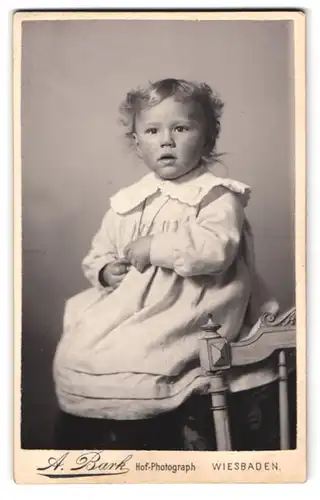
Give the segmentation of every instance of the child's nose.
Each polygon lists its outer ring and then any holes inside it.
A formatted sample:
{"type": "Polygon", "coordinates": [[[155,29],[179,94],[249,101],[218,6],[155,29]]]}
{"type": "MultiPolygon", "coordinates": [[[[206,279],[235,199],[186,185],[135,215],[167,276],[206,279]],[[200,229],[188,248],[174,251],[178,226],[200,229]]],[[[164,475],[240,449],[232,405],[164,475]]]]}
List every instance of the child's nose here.
{"type": "Polygon", "coordinates": [[[170,146],[174,146],[174,139],[173,139],[171,130],[167,130],[164,130],[161,136],[161,147],[170,146]]]}

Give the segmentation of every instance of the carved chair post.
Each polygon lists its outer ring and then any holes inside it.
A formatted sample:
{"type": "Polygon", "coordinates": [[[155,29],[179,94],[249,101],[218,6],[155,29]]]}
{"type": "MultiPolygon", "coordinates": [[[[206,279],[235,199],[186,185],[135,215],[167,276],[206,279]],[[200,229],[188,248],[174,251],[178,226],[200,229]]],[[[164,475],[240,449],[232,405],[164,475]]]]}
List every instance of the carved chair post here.
{"type": "Polygon", "coordinates": [[[286,352],[290,353],[296,349],[296,312],[293,308],[277,317],[269,314],[262,316],[249,337],[239,342],[229,342],[218,333],[221,326],[213,322],[212,315],[209,315],[208,321],[201,329],[206,333],[200,340],[200,360],[202,368],[210,377],[210,392],[212,400],[212,407],[218,450],[232,450],[231,443],[226,393],[228,389],[224,381],[224,372],[235,367],[246,366],[264,361],[274,353],[278,352],[279,407],[280,425],[280,449],[289,449],[289,420],[287,374],[287,363],[286,352]]]}
{"type": "Polygon", "coordinates": [[[286,358],[286,353],[282,350],[279,354],[278,362],[279,372],[279,399],[280,433],[280,449],[289,449],[289,416],[288,393],[288,380],[286,358]]]}
{"type": "Polygon", "coordinates": [[[231,444],[231,440],[227,400],[227,392],[228,388],[225,382],[223,370],[230,368],[230,360],[227,342],[220,336],[218,332],[220,325],[214,323],[210,314],[208,322],[202,328],[206,333],[200,341],[200,355],[201,365],[205,372],[210,374],[210,388],[209,390],[211,397],[213,417],[216,435],[217,446],[218,450],[223,450],[228,451],[232,449],[231,444]],[[214,371],[215,367],[218,370],[214,371]]]}

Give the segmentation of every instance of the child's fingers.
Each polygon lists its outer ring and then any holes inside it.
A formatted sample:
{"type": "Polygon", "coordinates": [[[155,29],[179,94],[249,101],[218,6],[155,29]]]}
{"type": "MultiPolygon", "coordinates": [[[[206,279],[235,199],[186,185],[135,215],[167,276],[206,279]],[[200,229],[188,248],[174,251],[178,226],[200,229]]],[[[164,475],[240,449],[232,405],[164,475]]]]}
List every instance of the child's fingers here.
{"type": "Polygon", "coordinates": [[[120,263],[120,267],[122,268],[124,273],[127,273],[129,270],[131,266],[131,262],[129,260],[125,259],[122,259],[118,261],[120,263]]]}
{"type": "Polygon", "coordinates": [[[130,266],[129,264],[125,263],[114,263],[112,269],[112,274],[117,275],[122,275],[127,273],[130,266]]]}
{"type": "Polygon", "coordinates": [[[125,277],[127,273],[123,273],[125,274],[118,275],[114,275],[113,277],[112,284],[113,288],[118,288],[118,287],[121,283],[125,277]]]}
{"type": "Polygon", "coordinates": [[[122,273],[122,274],[126,274],[129,270],[131,266],[131,263],[127,263],[129,264],[121,264],[121,266],[120,266],[123,272],[122,273]]]}
{"type": "Polygon", "coordinates": [[[116,262],[121,264],[130,265],[130,261],[126,258],[120,258],[122,259],[118,259],[116,262]]]}
{"type": "Polygon", "coordinates": [[[121,275],[125,273],[126,273],[126,266],[124,265],[117,265],[114,269],[114,270],[113,274],[119,276],[117,275],[121,275]]]}
{"type": "Polygon", "coordinates": [[[116,288],[120,285],[123,279],[123,277],[119,278],[121,279],[118,278],[114,279],[113,282],[113,287],[116,288]]]}

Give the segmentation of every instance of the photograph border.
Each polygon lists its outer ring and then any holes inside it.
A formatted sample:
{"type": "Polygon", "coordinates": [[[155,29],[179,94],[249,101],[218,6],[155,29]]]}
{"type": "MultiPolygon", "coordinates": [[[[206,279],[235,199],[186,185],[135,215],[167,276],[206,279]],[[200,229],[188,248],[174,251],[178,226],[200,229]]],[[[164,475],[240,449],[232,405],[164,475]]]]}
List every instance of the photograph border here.
{"type": "Polygon", "coordinates": [[[300,483],[305,481],[307,473],[306,452],[306,379],[307,375],[306,354],[306,15],[303,11],[281,10],[254,11],[135,11],[131,12],[127,11],[53,11],[16,12],[13,16],[13,118],[14,206],[14,480],[20,484],[84,483],[86,484],[112,483],[300,483]],[[297,365],[297,446],[295,450],[275,451],[217,452],[179,451],[175,452],[153,451],[104,451],[102,463],[121,463],[122,470],[126,470],[125,474],[82,477],[47,477],[39,473],[40,468],[66,454],[71,458],[73,453],[77,457],[80,452],[53,450],[29,450],[21,449],[20,439],[21,409],[21,368],[22,254],[21,242],[22,236],[21,220],[22,216],[21,193],[21,69],[22,23],[31,21],[58,20],[120,19],[142,20],[182,20],[285,20],[292,21],[294,37],[295,127],[295,242],[297,365]],[[161,471],[140,470],[136,465],[154,462],[167,466],[161,471]],[[168,471],[168,464],[190,466],[190,470],[172,473],[172,468],[168,471]],[[227,464],[226,469],[212,473],[212,461],[227,464]],[[227,466],[236,462],[247,464],[245,470],[237,471],[227,466]],[[255,464],[262,464],[262,468],[258,471],[255,464]]]}

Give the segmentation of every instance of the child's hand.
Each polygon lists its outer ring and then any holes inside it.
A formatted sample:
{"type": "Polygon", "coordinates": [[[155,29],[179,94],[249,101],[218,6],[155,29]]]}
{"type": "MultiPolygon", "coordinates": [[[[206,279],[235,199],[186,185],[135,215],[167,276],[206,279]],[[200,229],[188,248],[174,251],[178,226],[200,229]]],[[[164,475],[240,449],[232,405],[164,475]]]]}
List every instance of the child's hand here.
{"type": "Polygon", "coordinates": [[[128,245],[124,250],[124,255],[133,266],[141,273],[145,271],[150,265],[150,251],[152,236],[147,236],[140,238],[133,242],[128,245]]]}
{"type": "Polygon", "coordinates": [[[104,268],[103,273],[103,278],[106,283],[114,289],[118,287],[126,275],[129,270],[131,265],[129,261],[125,259],[119,259],[110,263],[104,268]]]}

